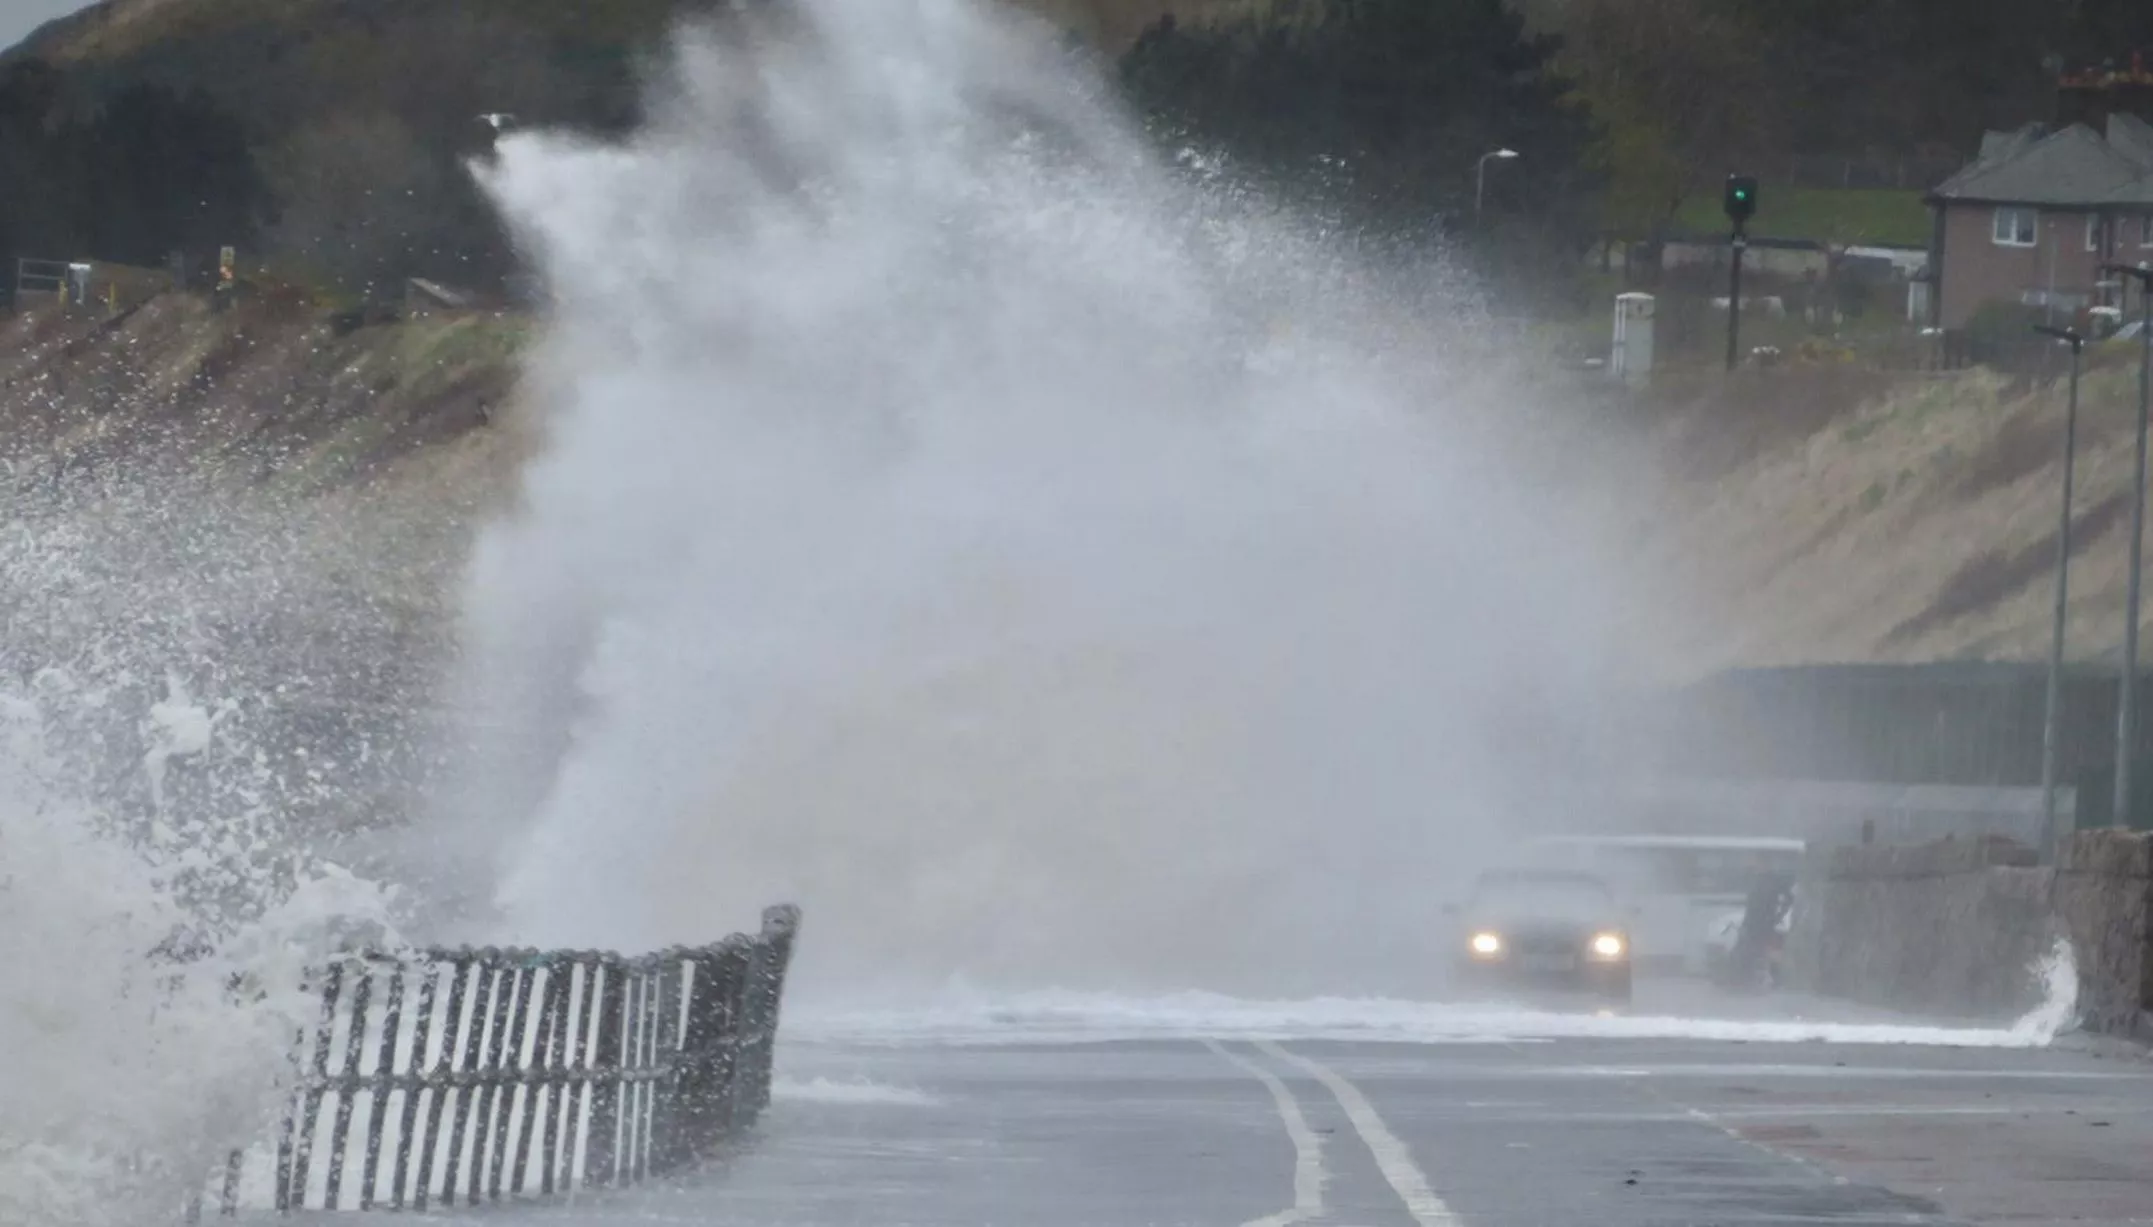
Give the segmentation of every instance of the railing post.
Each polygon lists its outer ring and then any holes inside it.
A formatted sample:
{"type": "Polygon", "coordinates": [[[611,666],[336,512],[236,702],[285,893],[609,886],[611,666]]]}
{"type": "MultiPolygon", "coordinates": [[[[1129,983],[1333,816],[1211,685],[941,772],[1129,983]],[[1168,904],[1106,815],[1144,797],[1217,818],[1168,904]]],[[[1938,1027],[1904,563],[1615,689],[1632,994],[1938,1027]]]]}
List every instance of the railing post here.
{"type": "Polygon", "coordinates": [[[697,954],[683,1044],[681,1143],[683,1155],[690,1159],[705,1157],[732,1124],[732,1095],[739,1022],[736,1006],[740,983],[747,963],[746,938],[733,938],[697,954]]]}
{"type": "Polygon", "coordinates": [[[309,1188],[311,1160],[323,1093],[329,1077],[329,1064],[334,1027],[344,968],[341,962],[330,963],[323,973],[322,1006],[315,1033],[311,1077],[296,1098],[289,1129],[293,1142],[289,1184],[281,1189],[280,1210],[304,1209],[309,1188]]]}
{"type": "Polygon", "coordinates": [[[625,1067],[635,1075],[634,1081],[627,1085],[629,1108],[627,1119],[628,1152],[624,1163],[625,1181],[638,1184],[648,1176],[653,1104],[655,1088],[651,1080],[656,1051],[654,1029],[657,1019],[658,972],[653,969],[653,959],[639,960],[629,993],[632,1024],[625,1033],[629,1057],[625,1067]]]}
{"type": "Polygon", "coordinates": [[[449,992],[444,1011],[437,1079],[429,1091],[424,1148],[420,1151],[412,1208],[423,1213],[431,1196],[434,1158],[441,1120],[449,1097],[457,1097],[456,1115],[451,1120],[451,1140],[444,1162],[449,1174],[444,1183],[443,1200],[445,1205],[453,1202],[453,1174],[456,1149],[460,1145],[463,1115],[463,1092],[454,1084],[457,1073],[469,1069],[476,1042],[468,1040],[459,1064],[457,1042],[467,998],[477,983],[476,960],[472,953],[464,950],[449,961],[449,992]]]}
{"type": "MultiPolygon", "coordinates": [[[[509,1134],[515,1122],[515,1103],[523,1069],[523,1048],[531,995],[538,975],[536,966],[528,962],[529,955],[512,953],[510,964],[503,969],[514,989],[510,1013],[503,1033],[504,1039],[496,1060],[496,1085],[488,1088],[492,1096],[487,1114],[490,1124],[490,1155],[486,1184],[487,1201],[499,1201],[502,1189],[509,1134]]],[[[474,1166],[474,1182],[478,1173],[474,1166]]]]}
{"type": "MultiPolygon", "coordinates": [[[[397,1071],[396,1056],[405,992],[405,965],[398,961],[391,964],[372,1088],[368,1100],[367,1136],[362,1166],[362,1186],[359,1193],[359,1209],[364,1212],[373,1208],[388,1115],[388,1104],[397,1071]]],[[[362,1037],[354,1034],[355,1047],[362,1037]]]]}
{"type": "Polygon", "coordinates": [[[549,983],[552,1004],[546,1022],[547,1040],[543,1061],[549,1077],[545,1099],[540,1159],[540,1196],[550,1197],[555,1193],[558,1162],[560,1127],[566,1107],[573,1102],[572,1072],[569,1066],[569,1032],[573,1024],[572,1004],[574,995],[577,963],[573,955],[563,953],[549,971],[549,979],[558,976],[557,989],[549,983]]]}
{"type": "Polygon", "coordinates": [[[350,1131],[355,1109],[366,1030],[366,1016],[372,989],[372,971],[361,961],[353,960],[348,964],[356,978],[351,995],[351,1021],[346,1033],[341,1083],[333,1089],[337,1097],[333,1120],[325,1182],[324,1209],[340,1209],[340,1195],[350,1131]]]}
{"type": "Polygon", "coordinates": [[[591,1066],[591,1102],[588,1153],[585,1184],[601,1188],[615,1184],[621,1114],[623,1061],[627,1003],[625,988],[628,975],[625,960],[610,956],[592,965],[602,970],[596,1035],[591,1066]]]}
{"type": "Polygon", "coordinates": [[[582,985],[575,1010],[571,1043],[567,1055],[568,1066],[575,1076],[567,1097],[565,1124],[566,1146],[560,1185],[562,1192],[572,1192],[578,1185],[579,1158],[583,1184],[589,1184],[590,1156],[596,1134],[586,1123],[594,1110],[596,1031],[602,1017],[599,1000],[602,981],[602,956],[592,954],[578,957],[582,985]]]}
{"type": "Polygon", "coordinates": [[[508,1189],[512,1198],[521,1195],[525,1187],[529,1160],[537,1133],[539,1102],[553,1072],[549,1057],[555,1041],[556,998],[562,996],[555,962],[548,960],[533,969],[531,976],[542,979],[538,1009],[531,1025],[533,1033],[530,1056],[524,1067],[522,1120],[517,1133],[508,1189]]]}
{"type": "Polygon", "coordinates": [[[684,995],[690,988],[687,955],[679,950],[663,954],[656,968],[654,1025],[651,1042],[654,1067],[663,1072],[652,1084],[648,1170],[655,1175],[675,1170],[684,1163],[680,1135],[686,1089],[682,1084],[687,1062],[682,1011],[684,995]]]}
{"type": "MultiPolygon", "coordinates": [[[[406,1205],[416,1133],[419,1125],[418,1108],[422,1093],[437,1102],[443,1089],[435,1080],[436,1070],[429,1066],[427,1058],[440,971],[440,965],[429,956],[415,964],[419,980],[412,1043],[406,1072],[411,1078],[404,1091],[392,1177],[391,1210],[402,1211],[406,1205]]],[[[424,1155],[431,1156],[434,1138],[429,1128],[424,1155]]],[[[442,1048],[446,1054],[452,1034],[445,1037],[442,1048]]],[[[422,1205],[425,1194],[423,1188],[415,1192],[422,1205]]],[[[421,1158],[422,1173],[431,1167],[421,1158]]],[[[438,1110],[429,1113],[437,1122],[438,1110]]]]}
{"type": "Polygon", "coordinates": [[[487,1072],[488,1042],[492,1021],[498,1012],[501,977],[495,950],[474,951],[471,957],[472,1008],[465,1034],[464,1060],[461,1066],[455,1115],[451,1123],[449,1144],[445,1158],[441,1205],[448,1206],[455,1204],[466,1137],[471,1136],[472,1167],[475,1172],[482,1162],[483,1150],[479,1110],[481,1083],[487,1072]]]}
{"type": "Polygon", "coordinates": [[[796,907],[785,905],[765,909],[758,947],[761,956],[757,970],[754,1062],[752,1066],[752,1104],[756,1117],[770,1105],[774,1058],[774,1048],[784,986],[800,915],[796,907]]]}

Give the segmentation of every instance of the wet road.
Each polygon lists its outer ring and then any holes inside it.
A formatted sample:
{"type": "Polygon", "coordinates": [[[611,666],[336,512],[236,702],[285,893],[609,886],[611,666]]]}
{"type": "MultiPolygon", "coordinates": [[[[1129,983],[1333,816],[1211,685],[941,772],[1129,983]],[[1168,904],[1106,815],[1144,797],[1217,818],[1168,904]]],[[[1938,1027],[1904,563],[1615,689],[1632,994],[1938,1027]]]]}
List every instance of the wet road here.
{"type": "Polygon", "coordinates": [[[514,1216],[514,1221],[616,1227],[657,1222],[782,1227],[1211,1224],[1520,1227],[1543,1225],[2153,1223],[2153,1066],[2135,1057],[2067,1050],[1645,1038],[1468,1039],[1429,1043],[1246,1039],[1223,1036],[1064,1043],[869,1046],[794,1042],[784,1053],[780,1097],[757,1136],[688,1184],[514,1216]]]}

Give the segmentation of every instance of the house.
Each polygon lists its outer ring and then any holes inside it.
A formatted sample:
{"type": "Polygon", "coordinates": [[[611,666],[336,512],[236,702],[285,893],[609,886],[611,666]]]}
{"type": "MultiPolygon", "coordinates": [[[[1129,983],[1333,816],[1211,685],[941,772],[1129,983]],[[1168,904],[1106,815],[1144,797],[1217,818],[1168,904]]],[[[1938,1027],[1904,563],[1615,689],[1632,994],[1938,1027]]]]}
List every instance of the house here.
{"type": "Polygon", "coordinates": [[[2125,287],[2103,279],[2099,268],[2107,263],[2153,264],[2153,126],[2127,112],[2107,115],[2100,131],[2079,122],[2056,128],[2038,124],[1985,135],[1977,159],[1937,187],[1928,197],[1935,223],[1933,322],[1945,329],[1964,328],[1984,304],[2001,301],[2051,308],[2060,316],[2095,306],[2122,306],[2125,287]]]}

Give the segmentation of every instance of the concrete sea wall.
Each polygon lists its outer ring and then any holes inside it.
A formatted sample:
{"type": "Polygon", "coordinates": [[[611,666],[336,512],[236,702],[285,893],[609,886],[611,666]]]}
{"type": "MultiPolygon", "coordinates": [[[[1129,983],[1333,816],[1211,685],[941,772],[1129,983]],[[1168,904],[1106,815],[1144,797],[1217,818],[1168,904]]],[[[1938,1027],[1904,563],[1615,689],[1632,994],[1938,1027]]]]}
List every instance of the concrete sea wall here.
{"type": "Polygon", "coordinates": [[[2006,838],[1949,839],[1919,846],[1846,846],[1812,853],[1803,873],[1800,906],[1786,952],[1789,982],[1796,988],[1887,1007],[1940,1015],[2000,1018],[2014,1016],[2040,1002],[2039,964],[2060,937],[2069,937],[2077,965],[2081,1022],[2088,1031],[2153,1038],[2153,836],[2126,831],[2098,830],[2074,834],[2062,845],[2055,867],[2039,867],[2033,850],[2006,838]]]}

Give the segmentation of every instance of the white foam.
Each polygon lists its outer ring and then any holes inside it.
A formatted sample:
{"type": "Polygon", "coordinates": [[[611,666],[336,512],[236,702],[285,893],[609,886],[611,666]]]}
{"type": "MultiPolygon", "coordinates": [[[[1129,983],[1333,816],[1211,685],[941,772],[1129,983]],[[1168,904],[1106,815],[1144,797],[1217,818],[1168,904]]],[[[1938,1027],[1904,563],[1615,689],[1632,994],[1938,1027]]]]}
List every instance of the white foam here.
{"type": "Polygon", "coordinates": [[[1569,1039],[1684,1039],[1771,1044],[1812,1043],[1933,1046],[1963,1048],[2033,1048],[2049,1045],[2075,1018],[2076,977],[2067,945],[2061,945],[2041,966],[2046,996],[2040,1004],[2010,1026],[1988,1027],[1832,1019],[1828,1003],[1804,1003],[1816,1016],[1781,1018],[1687,1016],[1588,1009],[1569,1011],[1491,1004],[1436,1003],[1380,998],[1322,998],[1294,1001],[1246,1000],[1201,992],[1146,997],[1076,992],[981,993],[953,992],[925,1005],[862,1011],[796,1006],[786,1019],[789,1035],[804,1042],[870,1045],[1002,1046],[1178,1039],[1324,1040],[1427,1044],[1504,1043],[1569,1039]]]}
{"type": "Polygon", "coordinates": [[[779,1077],[772,1082],[772,1098],[776,1102],[861,1106],[931,1107],[941,1104],[939,1099],[923,1091],[865,1080],[834,1080],[823,1076],[807,1080],[779,1077]]]}

